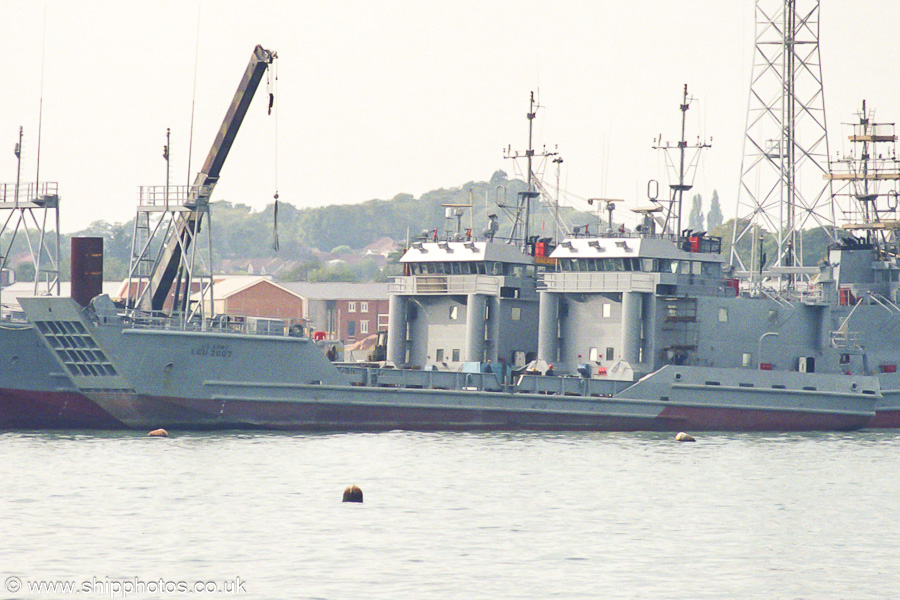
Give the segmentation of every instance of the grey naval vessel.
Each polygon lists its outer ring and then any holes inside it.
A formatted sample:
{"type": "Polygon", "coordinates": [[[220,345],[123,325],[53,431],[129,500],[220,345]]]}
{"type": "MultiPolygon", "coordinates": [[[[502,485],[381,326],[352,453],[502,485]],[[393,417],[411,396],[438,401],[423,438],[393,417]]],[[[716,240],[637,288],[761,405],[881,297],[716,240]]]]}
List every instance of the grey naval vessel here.
{"type": "MultiPolygon", "coordinates": [[[[860,211],[806,283],[767,289],[761,276],[742,281],[722,256],[720,238],[680,228],[680,197],[688,188],[683,169],[667,203],[649,197],[647,206],[633,208],[641,224],[631,231],[613,226],[611,201],[609,226],[591,235],[586,227],[557,241],[529,233],[538,192],[531,162],[542,154],[527,148],[527,187],[506,210],[508,234],[501,235],[500,217],[492,213],[481,236],[460,226],[465,207],[447,206],[449,227],[412,240],[401,261],[406,271],[392,283],[386,361],[378,364],[333,364],[314,341],[289,323],[251,331],[213,313],[213,279],[203,272],[201,225],[209,220],[209,198],[246,109],[275,53],[257,46],[208,158],[192,186],[141,187],[126,305],[118,306],[106,295],[81,292],[73,298],[41,294],[18,299],[28,322],[0,330],[0,345],[13,362],[0,373],[0,425],[153,428],[260,428],[310,430],[737,430],[840,430],[900,424],[900,353],[895,330],[900,321],[900,264],[897,252],[897,194],[881,196],[869,187],[856,194],[860,211]],[[32,420],[12,418],[25,406],[32,420]]],[[[861,115],[854,144],[886,143],[896,138],[861,115]]],[[[876,180],[858,165],[876,156],[867,147],[838,178],[865,183],[876,180]]],[[[895,163],[878,158],[880,174],[895,163]]],[[[531,97],[529,132],[537,110],[531,97]]]]}

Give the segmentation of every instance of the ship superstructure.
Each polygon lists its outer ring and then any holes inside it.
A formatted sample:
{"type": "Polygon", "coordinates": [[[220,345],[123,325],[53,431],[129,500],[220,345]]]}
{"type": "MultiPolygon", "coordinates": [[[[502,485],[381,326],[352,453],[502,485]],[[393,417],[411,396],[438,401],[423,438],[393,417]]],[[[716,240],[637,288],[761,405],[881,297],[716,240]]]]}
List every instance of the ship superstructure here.
{"type": "Polygon", "coordinates": [[[506,150],[506,158],[525,158],[527,176],[526,189],[518,193],[515,205],[510,208],[511,223],[506,238],[499,235],[499,214],[491,213],[481,236],[476,235],[474,225],[463,232],[461,222],[466,210],[472,212],[473,206],[446,205],[448,226],[444,232],[426,232],[409,247],[401,259],[405,273],[391,284],[390,317],[387,357],[396,366],[457,369],[468,363],[479,368],[486,360],[508,369],[521,368],[534,359],[537,345],[538,301],[536,283],[538,271],[555,263],[548,257],[553,248],[551,238],[531,234],[538,193],[533,164],[534,157],[549,158],[557,155],[556,151],[535,151],[533,144],[533,124],[538,106],[532,92],[528,112],[528,148],[521,154],[506,150]]]}

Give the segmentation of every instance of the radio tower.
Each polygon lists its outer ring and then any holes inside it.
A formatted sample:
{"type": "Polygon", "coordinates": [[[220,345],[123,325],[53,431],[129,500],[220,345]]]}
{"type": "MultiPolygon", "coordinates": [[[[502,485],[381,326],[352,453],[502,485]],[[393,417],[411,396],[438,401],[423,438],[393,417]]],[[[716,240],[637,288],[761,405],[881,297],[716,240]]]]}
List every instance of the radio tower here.
{"type": "Polygon", "coordinates": [[[756,25],[754,63],[752,71],[736,218],[734,224],[731,262],[739,274],[760,286],[765,276],[779,281],[782,288],[791,288],[797,279],[808,275],[809,269],[803,269],[802,229],[821,226],[833,240],[835,222],[829,174],[828,148],[819,42],[819,0],[756,0],[756,25]],[[763,251],[763,239],[772,235],[778,247],[774,250],[763,251]]]}

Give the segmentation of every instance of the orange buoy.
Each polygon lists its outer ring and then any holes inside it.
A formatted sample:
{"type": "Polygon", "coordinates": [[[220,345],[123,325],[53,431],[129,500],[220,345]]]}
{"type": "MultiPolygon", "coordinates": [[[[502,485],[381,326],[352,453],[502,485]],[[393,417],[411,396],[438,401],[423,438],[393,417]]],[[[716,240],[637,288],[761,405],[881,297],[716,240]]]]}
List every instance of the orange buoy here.
{"type": "Polygon", "coordinates": [[[343,493],[343,498],[342,502],[348,502],[363,503],[363,492],[357,485],[353,485],[346,488],[343,493]]]}
{"type": "Polygon", "coordinates": [[[161,428],[148,432],[148,437],[168,437],[168,433],[165,429],[161,428]]]}

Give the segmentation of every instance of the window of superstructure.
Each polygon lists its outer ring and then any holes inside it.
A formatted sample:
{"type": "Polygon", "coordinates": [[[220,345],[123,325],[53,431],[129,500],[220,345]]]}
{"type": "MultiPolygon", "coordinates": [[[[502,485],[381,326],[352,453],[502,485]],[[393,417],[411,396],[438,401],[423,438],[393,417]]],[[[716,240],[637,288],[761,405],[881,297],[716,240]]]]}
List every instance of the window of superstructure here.
{"type": "Polygon", "coordinates": [[[598,362],[599,360],[599,355],[598,348],[596,347],[591,347],[589,350],[589,360],[593,362],[598,362]]]}
{"type": "Polygon", "coordinates": [[[702,272],[703,276],[710,278],[718,278],[721,274],[721,269],[719,263],[702,262],[702,272]]]}
{"type": "Polygon", "coordinates": [[[460,308],[456,305],[454,305],[449,308],[449,319],[452,320],[457,320],[458,318],[458,308],[460,308]]]}
{"type": "Polygon", "coordinates": [[[702,263],[698,261],[693,261],[689,264],[691,264],[691,273],[696,276],[700,276],[701,275],[701,271],[702,263]]]}
{"type": "Polygon", "coordinates": [[[461,268],[461,264],[458,262],[452,262],[451,265],[452,273],[455,274],[460,274],[462,273],[461,268]]]}
{"type": "Polygon", "coordinates": [[[611,304],[609,303],[603,303],[602,308],[602,314],[603,318],[610,318],[611,316],[611,304]]]}
{"type": "Polygon", "coordinates": [[[475,264],[477,274],[482,274],[482,275],[486,273],[485,267],[485,263],[483,262],[478,262],[476,263],[475,264]]]}
{"type": "Polygon", "coordinates": [[[607,347],[606,350],[606,361],[610,361],[614,360],[615,356],[614,351],[614,347],[607,347]]]}
{"type": "Polygon", "coordinates": [[[719,322],[723,323],[728,322],[728,309],[723,307],[719,309],[719,322]]]}
{"type": "Polygon", "coordinates": [[[437,349],[436,352],[435,356],[436,358],[436,362],[440,363],[444,362],[444,350],[442,349],[437,349]]]}
{"type": "Polygon", "coordinates": [[[515,321],[519,321],[521,318],[521,308],[519,307],[512,307],[511,310],[511,320],[515,321]]]}
{"type": "Polygon", "coordinates": [[[656,259],[644,258],[646,259],[641,259],[642,267],[643,272],[654,272],[657,270],[656,259]]]}
{"type": "Polygon", "coordinates": [[[624,271],[625,269],[624,263],[624,259],[620,258],[614,258],[613,260],[614,270],[618,272],[624,271]]]}
{"type": "Polygon", "coordinates": [[[679,262],[679,273],[683,275],[690,275],[691,261],[683,260],[679,262]]]}
{"type": "Polygon", "coordinates": [[[524,277],[524,265],[513,265],[512,270],[513,276],[521,278],[524,277]]]}
{"type": "Polygon", "coordinates": [[[459,362],[460,358],[460,350],[458,349],[453,349],[452,352],[452,361],[455,362],[459,362]]]}

